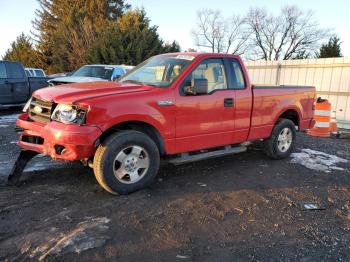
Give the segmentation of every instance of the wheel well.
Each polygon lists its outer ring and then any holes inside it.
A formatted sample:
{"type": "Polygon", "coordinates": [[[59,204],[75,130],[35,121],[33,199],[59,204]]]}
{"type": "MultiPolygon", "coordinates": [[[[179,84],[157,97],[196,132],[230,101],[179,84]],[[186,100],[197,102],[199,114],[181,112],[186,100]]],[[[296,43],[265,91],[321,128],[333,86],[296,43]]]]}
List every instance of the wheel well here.
{"type": "Polygon", "coordinates": [[[165,149],[163,140],[157,129],[153,126],[147,123],[139,121],[130,121],[128,122],[124,122],[111,127],[111,128],[107,129],[100,137],[100,143],[101,143],[108,137],[112,134],[119,131],[124,130],[133,130],[141,132],[149,136],[156,144],[158,148],[161,155],[165,155],[165,149]]]}
{"type": "Polygon", "coordinates": [[[295,125],[295,126],[299,126],[299,116],[297,112],[297,111],[290,109],[292,110],[288,110],[283,113],[279,118],[279,119],[282,118],[288,119],[292,121],[295,125]]]}

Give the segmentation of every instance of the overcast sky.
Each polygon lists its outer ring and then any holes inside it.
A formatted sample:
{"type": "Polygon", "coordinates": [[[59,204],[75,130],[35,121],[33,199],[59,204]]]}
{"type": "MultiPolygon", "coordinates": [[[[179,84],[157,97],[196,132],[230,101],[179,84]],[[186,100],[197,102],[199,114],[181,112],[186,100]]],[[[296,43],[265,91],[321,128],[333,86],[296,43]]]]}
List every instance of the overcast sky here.
{"type": "MultiPolygon", "coordinates": [[[[159,26],[159,33],[162,38],[167,41],[177,40],[184,50],[194,46],[190,33],[196,22],[196,13],[198,9],[209,8],[221,10],[225,16],[229,16],[234,13],[244,15],[250,7],[266,7],[270,12],[275,13],[279,12],[281,6],[293,4],[304,10],[313,10],[316,18],[322,27],[330,28],[342,39],[342,51],[344,56],[350,56],[350,0],[335,0],[331,1],[319,0],[290,0],[286,1],[268,0],[264,1],[260,0],[202,0],[198,1],[184,0],[171,1],[161,0],[129,0],[128,2],[134,7],[144,7],[152,23],[159,26]]],[[[1,28],[0,49],[0,56],[2,56],[9,47],[11,42],[22,32],[29,34],[32,27],[31,21],[36,17],[34,13],[38,5],[37,0],[0,0],[0,24],[1,28]]]]}

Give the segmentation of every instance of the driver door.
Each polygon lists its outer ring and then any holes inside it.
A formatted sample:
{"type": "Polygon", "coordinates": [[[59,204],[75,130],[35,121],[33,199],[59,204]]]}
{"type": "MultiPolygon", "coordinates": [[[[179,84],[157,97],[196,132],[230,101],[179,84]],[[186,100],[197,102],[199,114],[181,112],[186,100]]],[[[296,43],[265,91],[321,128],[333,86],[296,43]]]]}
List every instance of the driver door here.
{"type": "Polygon", "coordinates": [[[227,73],[225,68],[223,59],[219,58],[215,59],[205,59],[187,76],[179,88],[179,91],[176,98],[176,152],[184,152],[225,145],[231,143],[233,138],[234,124],[234,102],[235,94],[234,90],[228,88],[227,73]],[[193,83],[195,79],[205,79],[208,83],[207,93],[198,95],[186,94],[185,90],[193,83]]]}

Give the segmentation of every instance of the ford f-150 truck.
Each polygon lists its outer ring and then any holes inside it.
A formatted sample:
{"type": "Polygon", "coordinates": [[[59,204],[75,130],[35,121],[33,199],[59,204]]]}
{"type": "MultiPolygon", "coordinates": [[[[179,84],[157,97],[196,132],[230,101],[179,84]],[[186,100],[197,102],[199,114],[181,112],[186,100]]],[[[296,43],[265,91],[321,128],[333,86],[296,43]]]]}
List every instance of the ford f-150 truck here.
{"type": "Polygon", "coordinates": [[[296,130],[307,130],[312,124],[316,88],[303,86],[252,86],[243,63],[239,56],[209,53],[173,53],[151,57],[115,82],[99,82],[74,84],[47,88],[36,91],[24,109],[25,113],[21,115],[17,121],[17,126],[22,129],[18,143],[22,150],[9,179],[9,183],[17,183],[26,162],[37,153],[48,155],[54,159],[79,160],[93,167],[97,181],[104,189],[113,194],[126,194],[143,188],[150,184],[157,174],[161,158],[176,164],[245,151],[250,141],[263,140],[267,155],[274,159],[281,159],[290,155],[296,139],[296,130]]]}

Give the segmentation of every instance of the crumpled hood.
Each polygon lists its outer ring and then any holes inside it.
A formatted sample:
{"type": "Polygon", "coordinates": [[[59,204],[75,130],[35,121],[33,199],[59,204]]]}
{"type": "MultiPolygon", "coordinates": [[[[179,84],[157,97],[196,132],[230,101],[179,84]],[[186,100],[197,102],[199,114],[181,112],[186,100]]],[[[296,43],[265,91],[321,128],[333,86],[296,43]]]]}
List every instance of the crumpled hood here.
{"type": "Polygon", "coordinates": [[[68,84],[44,88],[38,90],[32,95],[43,100],[48,101],[53,101],[57,103],[71,103],[80,102],[85,100],[102,96],[106,96],[120,94],[138,92],[147,91],[153,89],[153,87],[145,85],[130,83],[107,82],[99,81],[101,82],[82,83],[68,84]]]}
{"type": "Polygon", "coordinates": [[[65,77],[60,77],[49,80],[49,82],[54,82],[71,83],[79,83],[86,82],[103,81],[108,81],[101,78],[93,77],[85,77],[67,76],[63,76],[65,77]]]}

